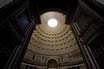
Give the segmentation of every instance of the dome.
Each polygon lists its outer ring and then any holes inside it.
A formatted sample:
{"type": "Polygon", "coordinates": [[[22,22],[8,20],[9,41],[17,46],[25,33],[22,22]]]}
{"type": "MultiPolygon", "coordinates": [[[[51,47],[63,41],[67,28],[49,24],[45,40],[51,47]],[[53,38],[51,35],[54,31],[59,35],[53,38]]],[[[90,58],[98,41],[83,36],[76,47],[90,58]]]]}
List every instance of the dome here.
{"type": "Polygon", "coordinates": [[[36,25],[36,31],[35,29],[32,35],[28,48],[29,49],[30,49],[35,52],[46,55],[50,55],[53,56],[66,54],[72,52],[79,49],[78,48],[78,47],[73,33],[70,26],[71,25],[65,24],[65,20],[66,18],[65,14],[58,12],[54,11],[51,11],[43,13],[40,17],[41,19],[41,24],[36,25]],[[49,23],[54,24],[55,24],[58,26],[52,25],[56,27],[51,27],[50,28],[49,23]]]}

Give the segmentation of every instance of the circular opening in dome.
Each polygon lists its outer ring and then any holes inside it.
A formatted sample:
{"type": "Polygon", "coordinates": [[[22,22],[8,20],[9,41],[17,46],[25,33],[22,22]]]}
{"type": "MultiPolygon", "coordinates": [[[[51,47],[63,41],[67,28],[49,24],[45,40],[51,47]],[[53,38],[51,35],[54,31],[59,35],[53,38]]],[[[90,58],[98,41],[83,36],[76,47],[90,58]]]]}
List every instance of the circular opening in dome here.
{"type": "Polygon", "coordinates": [[[48,26],[51,27],[56,27],[58,23],[57,19],[51,18],[53,19],[49,19],[48,22],[48,26]]]}

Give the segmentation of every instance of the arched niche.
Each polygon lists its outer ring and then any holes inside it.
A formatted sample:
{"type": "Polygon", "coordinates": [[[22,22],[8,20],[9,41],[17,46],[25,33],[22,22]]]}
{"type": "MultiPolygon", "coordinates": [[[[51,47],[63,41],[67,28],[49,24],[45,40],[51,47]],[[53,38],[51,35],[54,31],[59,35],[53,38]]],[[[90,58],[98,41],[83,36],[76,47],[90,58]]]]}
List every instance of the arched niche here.
{"type": "Polygon", "coordinates": [[[48,66],[47,64],[48,69],[57,69],[58,68],[58,64],[56,60],[52,59],[51,58],[48,62],[48,66]]]}

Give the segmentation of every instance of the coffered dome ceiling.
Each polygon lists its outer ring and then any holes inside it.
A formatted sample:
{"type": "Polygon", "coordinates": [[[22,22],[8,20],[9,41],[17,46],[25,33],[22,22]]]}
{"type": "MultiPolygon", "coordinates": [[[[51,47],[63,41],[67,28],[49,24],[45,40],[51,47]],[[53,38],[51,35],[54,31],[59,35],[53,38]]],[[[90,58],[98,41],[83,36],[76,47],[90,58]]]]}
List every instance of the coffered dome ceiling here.
{"type": "MultiPolygon", "coordinates": [[[[47,12],[43,14],[40,16],[41,20],[41,24],[36,25],[36,29],[34,31],[31,38],[28,48],[29,49],[33,51],[41,54],[55,56],[53,55],[58,55],[67,54],[74,51],[79,49],[76,42],[75,38],[72,31],[70,27],[70,25],[65,24],[65,20],[66,16],[62,13],[58,12],[51,11],[53,12],[47,12]],[[50,27],[48,24],[48,20],[50,20],[51,19],[56,19],[56,21],[58,24],[54,27],[50,27]]],[[[54,20],[53,23],[55,22],[54,20]]]]}

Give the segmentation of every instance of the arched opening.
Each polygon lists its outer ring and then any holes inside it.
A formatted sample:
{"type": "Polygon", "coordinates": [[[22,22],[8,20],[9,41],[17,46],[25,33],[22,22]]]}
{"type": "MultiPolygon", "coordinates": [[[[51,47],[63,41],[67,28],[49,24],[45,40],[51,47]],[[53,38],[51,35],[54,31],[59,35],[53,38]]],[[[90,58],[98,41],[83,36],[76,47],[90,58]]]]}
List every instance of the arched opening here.
{"type": "Polygon", "coordinates": [[[51,58],[48,62],[47,68],[50,69],[57,69],[58,68],[58,64],[56,60],[52,59],[51,58]]]}

